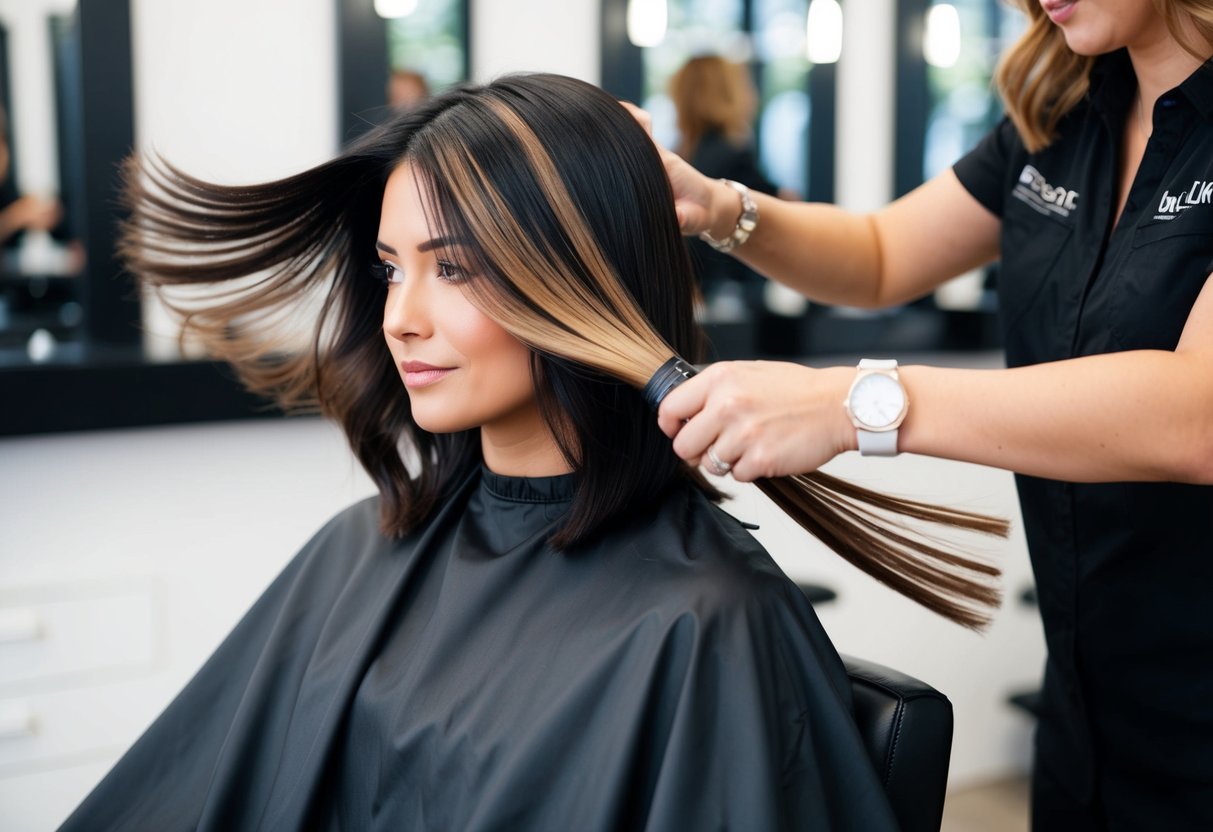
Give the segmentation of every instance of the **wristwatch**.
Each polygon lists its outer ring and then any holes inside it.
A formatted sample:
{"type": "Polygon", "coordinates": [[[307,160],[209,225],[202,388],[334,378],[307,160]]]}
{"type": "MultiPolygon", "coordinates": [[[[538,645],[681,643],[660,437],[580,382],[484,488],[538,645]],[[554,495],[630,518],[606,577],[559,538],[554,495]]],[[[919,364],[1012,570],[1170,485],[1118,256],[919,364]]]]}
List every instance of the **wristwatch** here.
{"type": "Polygon", "coordinates": [[[846,411],[856,429],[860,455],[869,456],[894,456],[898,453],[897,446],[899,428],[907,414],[909,402],[905,389],[899,378],[896,360],[878,360],[865,358],[858,363],[856,376],[844,401],[846,411]]]}

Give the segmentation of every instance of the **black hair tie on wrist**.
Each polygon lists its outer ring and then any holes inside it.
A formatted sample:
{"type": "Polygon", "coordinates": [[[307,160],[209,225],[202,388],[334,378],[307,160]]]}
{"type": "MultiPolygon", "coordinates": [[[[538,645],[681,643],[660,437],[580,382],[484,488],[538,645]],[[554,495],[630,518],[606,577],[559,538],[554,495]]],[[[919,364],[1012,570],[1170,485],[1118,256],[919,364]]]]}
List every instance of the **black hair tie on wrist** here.
{"type": "Polygon", "coordinates": [[[652,376],[641,391],[642,397],[655,411],[670,391],[698,372],[691,363],[675,355],[665,362],[652,376]]]}

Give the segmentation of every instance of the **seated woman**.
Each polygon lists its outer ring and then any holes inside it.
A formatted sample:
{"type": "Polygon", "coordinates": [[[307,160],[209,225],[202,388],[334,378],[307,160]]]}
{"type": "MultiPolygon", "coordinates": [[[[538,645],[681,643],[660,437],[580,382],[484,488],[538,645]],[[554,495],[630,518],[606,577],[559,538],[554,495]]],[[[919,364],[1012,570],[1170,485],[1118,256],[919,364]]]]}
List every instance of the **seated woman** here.
{"type": "Polygon", "coordinates": [[[284,570],[190,683],[67,821],[64,830],[293,829],[526,830],[893,829],[896,825],[854,723],[845,670],[807,601],[737,520],[715,507],[721,493],[676,457],[636,386],[604,366],[656,366],[670,353],[694,358],[699,346],[691,308],[693,283],[659,158],[638,124],[607,94],[573,79],[537,74],[449,92],[403,113],[333,161],[278,183],[246,187],[208,185],[161,163],[132,162],[128,195],[134,211],[124,250],[133,271],[153,286],[220,284],[178,305],[190,327],[239,368],[248,384],[294,407],[311,403],[339,422],[381,493],[333,518],[284,570]],[[319,309],[308,349],[289,351],[289,331],[319,309]]]}

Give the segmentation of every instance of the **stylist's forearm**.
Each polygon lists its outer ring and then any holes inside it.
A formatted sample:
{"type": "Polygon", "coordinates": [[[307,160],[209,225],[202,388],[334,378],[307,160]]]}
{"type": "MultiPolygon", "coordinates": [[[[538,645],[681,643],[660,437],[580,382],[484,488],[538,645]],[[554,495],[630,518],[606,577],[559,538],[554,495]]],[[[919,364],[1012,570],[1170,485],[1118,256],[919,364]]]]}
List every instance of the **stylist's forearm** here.
{"type": "MultiPolygon", "coordinates": [[[[873,309],[905,303],[930,293],[943,282],[998,257],[1001,221],[973,198],[950,170],[945,172],[874,213],[853,213],[831,205],[783,201],[763,194],[753,195],[759,211],[759,221],[748,241],[734,250],[735,256],[769,278],[777,280],[820,302],[873,309]]],[[[711,233],[719,239],[730,233],[741,211],[736,193],[719,182],[711,189],[711,233]]]]}
{"type": "MultiPolygon", "coordinates": [[[[854,214],[827,204],[790,202],[756,192],[753,197],[758,205],[760,221],[747,242],[734,251],[735,256],[760,273],[787,285],[815,301],[828,304],[867,307],[875,305],[880,275],[879,249],[870,219],[864,215],[854,214]]],[[[725,218],[729,231],[736,218],[736,211],[714,210],[714,216],[725,218]]]]}
{"type": "Polygon", "coordinates": [[[1158,351],[1136,351],[1088,357],[1007,370],[964,370],[918,366],[903,367],[901,373],[911,400],[910,412],[902,428],[899,446],[902,451],[985,464],[1036,476],[1071,481],[1210,481],[1213,450],[1207,414],[1213,411],[1213,385],[1194,385],[1192,380],[1213,377],[1209,362],[1195,355],[1158,351]]]}

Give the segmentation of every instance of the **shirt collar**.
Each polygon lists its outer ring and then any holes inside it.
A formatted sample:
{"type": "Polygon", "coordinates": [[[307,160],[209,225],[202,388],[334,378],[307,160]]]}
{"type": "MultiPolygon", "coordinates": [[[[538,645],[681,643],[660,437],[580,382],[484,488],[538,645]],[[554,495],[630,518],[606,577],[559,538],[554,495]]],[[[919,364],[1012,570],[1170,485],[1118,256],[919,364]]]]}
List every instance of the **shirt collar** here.
{"type": "Polygon", "coordinates": [[[1177,89],[1188,98],[1199,113],[1207,120],[1213,120],[1213,59],[1212,57],[1194,71],[1177,89]]]}
{"type": "MultiPolygon", "coordinates": [[[[1127,50],[1122,49],[1099,57],[1091,70],[1089,88],[1089,97],[1094,107],[1107,115],[1120,115],[1131,104],[1136,88],[1136,82],[1127,50]]],[[[1163,94],[1162,99],[1183,95],[1206,120],[1213,120],[1213,57],[1198,68],[1177,87],[1163,94]]]]}
{"type": "Polygon", "coordinates": [[[1125,48],[1097,57],[1089,75],[1088,96],[1093,106],[1101,112],[1109,114],[1118,112],[1126,108],[1130,102],[1136,85],[1131,63],[1125,48]]]}

